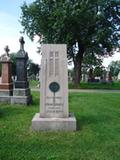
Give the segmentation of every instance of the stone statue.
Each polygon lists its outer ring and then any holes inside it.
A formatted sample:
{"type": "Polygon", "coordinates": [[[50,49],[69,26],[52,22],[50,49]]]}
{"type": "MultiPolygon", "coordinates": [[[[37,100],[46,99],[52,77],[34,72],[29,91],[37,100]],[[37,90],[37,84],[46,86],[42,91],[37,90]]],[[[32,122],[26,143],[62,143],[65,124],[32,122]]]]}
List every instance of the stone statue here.
{"type": "Polygon", "coordinates": [[[5,54],[3,54],[0,58],[1,61],[6,61],[10,60],[9,52],[10,50],[7,44],[4,49],[5,50],[5,54]]]}
{"type": "Polygon", "coordinates": [[[25,42],[23,37],[20,37],[19,41],[20,43],[20,50],[17,52],[16,57],[20,57],[18,58],[22,57],[20,58],[25,57],[27,59],[28,59],[28,55],[26,51],[25,53],[24,46],[25,42]]]}

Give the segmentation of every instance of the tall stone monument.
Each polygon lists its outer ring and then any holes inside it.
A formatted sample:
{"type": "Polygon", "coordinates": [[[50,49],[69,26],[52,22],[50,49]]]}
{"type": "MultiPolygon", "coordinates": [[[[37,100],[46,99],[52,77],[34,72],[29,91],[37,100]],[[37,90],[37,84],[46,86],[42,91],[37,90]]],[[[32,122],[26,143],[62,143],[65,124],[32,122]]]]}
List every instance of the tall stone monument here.
{"type": "Polygon", "coordinates": [[[16,57],[16,74],[17,78],[14,85],[13,96],[12,100],[11,98],[11,103],[13,104],[17,103],[15,104],[23,104],[28,105],[32,103],[32,97],[30,92],[29,83],[27,77],[27,65],[28,55],[26,51],[25,53],[24,46],[24,42],[25,44],[23,37],[21,37],[19,41],[20,43],[20,50],[17,52],[16,57]]]}
{"type": "Polygon", "coordinates": [[[9,102],[9,104],[11,100],[10,98],[12,95],[13,89],[13,85],[11,75],[11,67],[12,63],[9,56],[9,51],[10,51],[7,45],[5,48],[5,54],[2,55],[0,60],[2,65],[2,72],[0,86],[0,102],[9,102]]]}
{"type": "Polygon", "coordinates": [[[73,114],[69,114],[68,103],[68,82],[67,61],[67,49],[65,44],[44,44],[42,47],[42,51],[41,70],[41,74],[40,76],[41,80],[40,87],[41,85],[40,94],[40,113],[36,113],[33,119],[32,120],[32,129],[37,131],[42,130],[51,130],[55,131],[59,130],[68,131],[72,131],[76,130],[76,120],[73,114]]]}

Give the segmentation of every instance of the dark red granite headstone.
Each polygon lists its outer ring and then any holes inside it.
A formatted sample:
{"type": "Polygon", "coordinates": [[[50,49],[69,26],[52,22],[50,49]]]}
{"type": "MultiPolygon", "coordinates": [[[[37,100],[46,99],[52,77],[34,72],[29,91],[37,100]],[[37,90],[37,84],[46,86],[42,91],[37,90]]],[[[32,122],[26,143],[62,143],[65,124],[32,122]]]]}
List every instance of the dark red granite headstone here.
{"type": "Polygon", "coordinates": [[[4,55],[3,54],[1,58],[2,68],[2,73],[1,78],[0,89],[7,90],[11,90],[13,87],[13,85],[11,77],[12,76],[11,73],[11,67],[12,63],[10,59],[9,54],[8,55],[9,49],[7,45],[5,48],[6,53],[4,55]]]}

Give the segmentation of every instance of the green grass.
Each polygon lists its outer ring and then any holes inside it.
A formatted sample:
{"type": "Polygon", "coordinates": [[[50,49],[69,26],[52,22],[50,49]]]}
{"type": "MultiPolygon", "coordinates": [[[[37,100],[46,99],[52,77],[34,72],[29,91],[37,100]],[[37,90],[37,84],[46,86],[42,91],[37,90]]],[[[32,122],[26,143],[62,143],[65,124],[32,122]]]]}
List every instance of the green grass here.
{"type": "Polygon", "coordinates": [[[35,80],[31,80],[30,83],[30,87],[33,88],[39,88],[37,86],[39,85],[39,81],[35,80]]]}
{"type": "MultiPolygon", "coordinates": [[[[82,89],[107,89],[116,90],[120,90],[120,82],[108,83],[85,83],[81,82],[79,87],[77,88],[82,89]]],[[[74,84],[70,83],[69,84],[69,89],[74,89],[75,88],[74,84]]]]}
{"type": "Polygon", "coordinates": [[[0,107],[0,160],[119,160],[120,158],[120,94],[118,93],[71,93],[69,96],[69,100],[70,112],[74,112],[77,119],[77,124],[78,130],[75,132],[32,132],[30,128],[32,119],[34,115],[39,109],[39,96],[38,92],[33,92],[33,98],[34,102],[33,105],[27,107],[25,106],[1,104],[0,107]]]}

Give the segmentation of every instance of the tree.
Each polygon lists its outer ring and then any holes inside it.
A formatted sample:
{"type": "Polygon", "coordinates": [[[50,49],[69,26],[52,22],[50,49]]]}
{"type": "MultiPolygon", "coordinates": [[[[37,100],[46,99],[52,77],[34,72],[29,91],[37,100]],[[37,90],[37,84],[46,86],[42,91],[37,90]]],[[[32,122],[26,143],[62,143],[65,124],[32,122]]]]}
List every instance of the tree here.
{"type": "Polygon", "coordinates": [[[34,62],[30,59],[29,58],[27,65],[28,70],[28,74],[29,76],[34,75],[35,75],[35,78],[36,76],[39,72],[40,68],[38,64],[32,63],[34,62]]]}
{"type": "Polygon", "coordinates": [[[42,43],[66,43],[68,47],[68,59],[73,61],[74,65],[74,84],[79,85],[81,77],[81,70],[83,59],[88,55],[94,55],[95,58],[99,57],[100,58],[106,55],[112,55],[114,50],[119,46],[119,39],[120,19],[119,10],[120,0],[36,0],[28,6],[25,2],[22,7],[21,23],[23,27],[23,31],[33,40],[35,35],[38,35],[40,39],[39,42],[42,43]]]}
{"type": "Polygon", "coordinates": [[[103,66],[96,66],[94,70],[94,76],[97,77],[95,76],[99,77],[102,77],[103,72],[104,68],[103,66]]]}
{"type": "Polygon", "coordinates": [[[120,71],[120,60],[118,61],[113,61],[108,65],[108,69],[109,68],[112,75],[112,76],[116,77],[114,76],[117,76],[120,71]]]}

